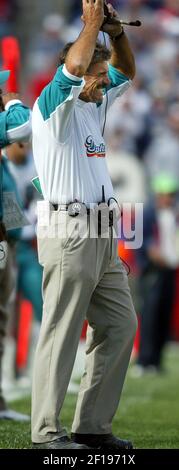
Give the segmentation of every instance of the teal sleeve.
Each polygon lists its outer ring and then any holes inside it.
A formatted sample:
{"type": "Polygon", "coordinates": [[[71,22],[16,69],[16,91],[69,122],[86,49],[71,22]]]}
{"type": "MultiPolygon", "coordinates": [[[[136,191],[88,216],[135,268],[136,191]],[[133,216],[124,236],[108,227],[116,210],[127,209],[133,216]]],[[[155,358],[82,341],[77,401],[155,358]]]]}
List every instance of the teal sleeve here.
{"type": "Polygon", "coordinates": [[[38,100],[38,105],[44,120],[49,119],[50,115],[62,104],[67,100],[71,93],[73,87],[80,87],[83,81],[84,80],[73,80],[67,77],[63,72],[63,65],[58,68],[56,73],[53,79],[50,84],[45,87],[40,96],[38,100]]]}
{"type": "Polygon", "coordinates": [[[15,105],[10,106],[8,110],[0,113],[0,148],[4,148],[12,142],[8,135],[8,131],[12,131],[13,135],[14,135],[13,142],[17,141],[21,139],[25,140],[24,135],[24,134],[21,129],[24,129],[20,126],[26,125],[24,124],[29,125],[30,119],[30,109],[24,105],[20,103],[13,104],[15,105]]]}
{"type": "Polygon", "coordinates": [[[8,111],[5,111],[6,114],[7,112],[6,119],[6,131],[10,131],[11,130],[19,127],[28,122],[30,118],[30,109],[26,106],[21,103],[17,103],[9,107],[8,111]]]}
{"type": "Polygon", "coordinates": [[[2,148],[9,144],[6,130],[7,126],[7,111],[4,111],[0,113],[0,148],[2,148]]]}
{"type": "Polygon", "coordinates": [[[120,72],[114,67],[110,64],[109,63],[108,75],[111,82],[111,83],[107,89],[108,90],[110,90],[112,88],[117,87],[127,82],[129,82],[129,78],[121,72],[120,72]]]}

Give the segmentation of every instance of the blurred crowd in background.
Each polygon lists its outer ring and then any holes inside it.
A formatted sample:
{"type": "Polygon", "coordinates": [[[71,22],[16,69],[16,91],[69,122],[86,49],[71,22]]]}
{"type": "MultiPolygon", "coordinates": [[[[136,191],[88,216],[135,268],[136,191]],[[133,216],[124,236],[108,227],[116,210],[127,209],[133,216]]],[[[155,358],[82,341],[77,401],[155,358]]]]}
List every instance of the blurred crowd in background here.
{"type": "MultiPolygon", "coordinates": [[[[167,340],[179,340],[179,301],[178,297],[179,285],[179,147],[179,0],[111,0],[110,2],[118,11],[123,20],[141,20],[143,25],[139,28],[125,27],[131,43],[135,58],[137,71],[132,87],[123,97],[117,100],[108,113],[105,131],[109,169],[112,179],[116,197],[120,203],[144,202],[144,244],[139,250],[126,250],[124,239],[119,240],[119,253],[131,268],[130,284],[139,318],[140,332],[136,341],[134,353],[137,357],[136,374],[142,374],[147,370],[159,372],[163,369],[162,358],[163,348],[167,340]]],[[[65,44],[76,39],[82,27],[81,17],[81,0],[39,1],[37,6],[35,1],[27,2],[27,8],[32,12],[33,26],[32,30],[30,17],[25,16],[25,8],[21,0],[0,0],[0,38],[14,34],[20,39],[22,47],[21,90],[25,102],[31,106],[44,87],[52,78],[57,67],[59,53],[65,44]],[[38,14],[36,23],[34,11],[38,14]]],[[[30,181],[36,173],[30,148],[22,147],[12,159],[10,165],[23,201],[23,205],[32,224],[22,231],[17,246],[17,268],[19,272],[17,285],[19,306],[19,298],[30,301],[35,315],[37,328],[40,323],[42,303],[40,295],[41,270],[34,256],[35,250],[35,215],[34,206],[37,198],[30,181]],[[32,281],[36,275],[36,282],[32,281]]],[[[19,359],[19,374],[25,363],[19,359]]],[[[104,41],[103,34],[99,38],[104,41]]]]}

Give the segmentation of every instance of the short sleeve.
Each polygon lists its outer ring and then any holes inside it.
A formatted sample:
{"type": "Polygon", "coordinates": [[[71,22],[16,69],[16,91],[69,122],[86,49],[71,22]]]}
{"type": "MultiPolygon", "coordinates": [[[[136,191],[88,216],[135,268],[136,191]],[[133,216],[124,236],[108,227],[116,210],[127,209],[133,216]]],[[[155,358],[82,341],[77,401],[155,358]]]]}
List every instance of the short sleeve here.
{"type": "Polygon", "coordinates": [[[61,65],[58,69],[53,79],[50,83],[42,92],[38,100],[38,105],[41,115],[49,130],[53,137],[60,142],[65,141],[68,136],[70,132],[71,120],[75,104],[84,86],[85,82],[83,78],[80,78],[70,74],[67,69],[65,65],[61,65]]]}
{"type": "Polygon", "coordinates": [[[20,100],[10,100],[6,106],[6,110],[0,113],[0,149],[14,142],[19,141],[29,140],[31,133],[31,112],[29,108],[24,105],[20,100]]]}

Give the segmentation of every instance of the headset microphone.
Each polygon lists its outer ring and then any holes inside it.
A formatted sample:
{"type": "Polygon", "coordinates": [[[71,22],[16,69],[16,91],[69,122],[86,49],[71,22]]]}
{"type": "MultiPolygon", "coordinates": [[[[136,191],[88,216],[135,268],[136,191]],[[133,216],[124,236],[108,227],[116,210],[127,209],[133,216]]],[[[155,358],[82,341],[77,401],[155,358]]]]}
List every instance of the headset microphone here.
{"type": "Polygon", "coordinates": [[[121,20],[120,23],[123,25],[131,26],[140,27],[142,24],[140,20],[133,21],[129,22],[126,22],[121,20]]]}
{"type": "Polygon", "coordinates": [[[107,7],[106,1],[104,0],[104,11],[105,19],[103,24],[107,23],[110,24],[118,24],[130,26],[139,27],[142,25],[141,21],[139,20],[127,22],[128,21],[119,20],[116,18],[111,16],[109,11],[107,7]]]}

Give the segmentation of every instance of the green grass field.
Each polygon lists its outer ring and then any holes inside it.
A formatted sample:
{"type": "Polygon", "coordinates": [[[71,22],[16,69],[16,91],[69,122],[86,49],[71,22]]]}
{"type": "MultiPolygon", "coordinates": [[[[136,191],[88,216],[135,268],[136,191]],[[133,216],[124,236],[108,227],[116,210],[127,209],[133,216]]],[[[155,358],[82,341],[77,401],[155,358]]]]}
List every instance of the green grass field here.
{"type": "MultiPolygon", "coordinates": [[[[135,378],[131,377],[130,370],[126,381],[120,406],[115,418],[114,423],[113,430],[116,435],[133,440],[135,448],[148,449],[179,449],[179,346],[173,345],[167,349],[165,357],[165,364],[167,372],[160,376],[149,375],[141,378],[135,378]]],[[[30,424],[23,424],[13,423],[9,421],[0,421],[0,448],[12,449],[17,448],[21,449],[26,448],[31,448],[30,433],[30,424]]],[[[70,431],[76,399],[76,395],[67,395],[62,414],[62,421],[64,426],[70,431]]],[[[30,413],[30,398],[11,403],[10,407],[25,413],[30,413]]]]}

